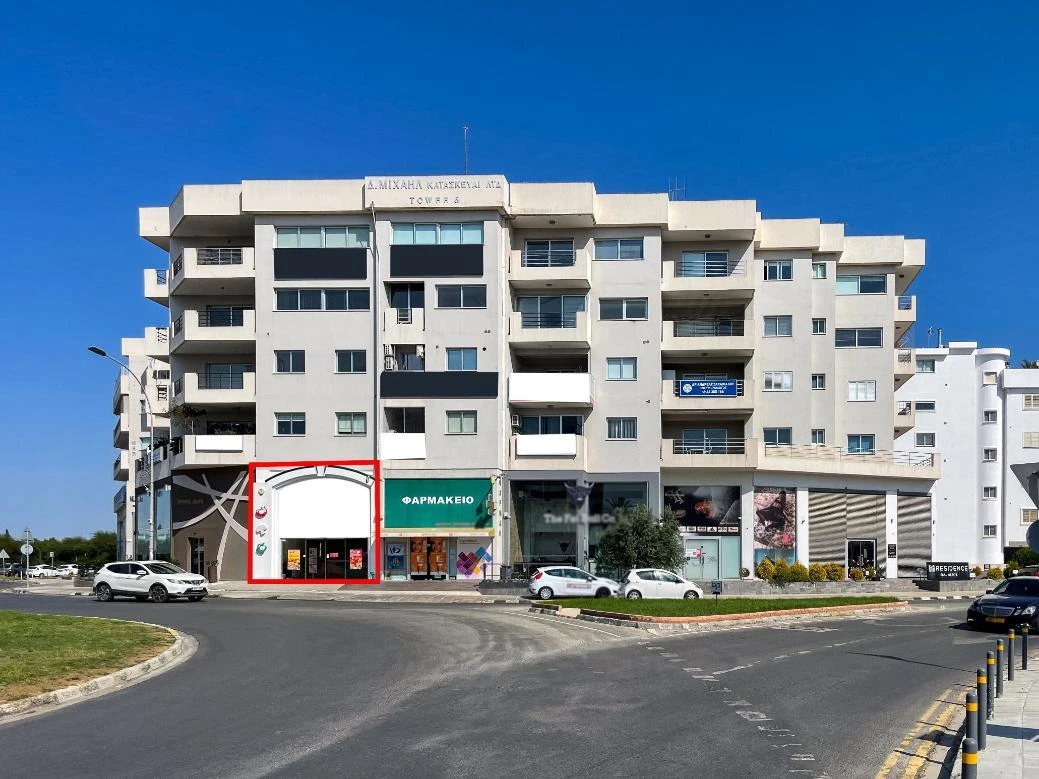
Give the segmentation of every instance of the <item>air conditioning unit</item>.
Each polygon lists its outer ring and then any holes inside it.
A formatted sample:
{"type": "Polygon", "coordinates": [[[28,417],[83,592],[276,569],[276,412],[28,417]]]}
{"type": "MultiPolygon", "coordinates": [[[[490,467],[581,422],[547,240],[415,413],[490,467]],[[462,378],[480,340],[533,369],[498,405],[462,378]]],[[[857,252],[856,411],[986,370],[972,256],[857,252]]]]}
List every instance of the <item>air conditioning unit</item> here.
{"type": "Polygon", "coordinates": [[[384,344],[384,356],[391,357],[393,356],[393,346],[390,344],[384,344]]]}
{"type": "Polygon", "coordinates": [[[520,415],[512,415],[511,420],[511,425],[513,429],[518,429],[520,426],[520,415]]]}
{"type": "Polygon", "coordinates": [[[416,354],[417,358],[421,360],[424,359],[424,354],[425,350],[423,345],[416,345],[416,354]]]}
{"type": "Polygon", "coordinates": [[[392,354],[384,356],[384,370],[389,371],[396,371],[396,362],[392,354]]]}
{"type": "Polygon", "coordinates": [[[493,514],[496,508],[496,505],[493,499],[488,499],[486,503],[486,509],[488,513],[493,514]]]}

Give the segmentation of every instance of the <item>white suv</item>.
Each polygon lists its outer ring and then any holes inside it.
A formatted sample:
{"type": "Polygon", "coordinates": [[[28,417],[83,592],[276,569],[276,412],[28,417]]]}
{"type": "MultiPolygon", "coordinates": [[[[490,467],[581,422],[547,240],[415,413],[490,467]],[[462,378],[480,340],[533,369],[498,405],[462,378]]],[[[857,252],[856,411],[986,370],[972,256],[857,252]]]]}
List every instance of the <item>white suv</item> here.
{"type": "Polygon", "coordinates": [[[152,600],[163,604],[172,598],[185,597],[191,601],[201,601],[207,594],[206,578],[192,574],[171,563],[162,561],[129,562],[111,563],[101,568],[94,577],[93,591],[98,601],[109,602],[116,596],[131,596],[139,601],[152,600]]]}

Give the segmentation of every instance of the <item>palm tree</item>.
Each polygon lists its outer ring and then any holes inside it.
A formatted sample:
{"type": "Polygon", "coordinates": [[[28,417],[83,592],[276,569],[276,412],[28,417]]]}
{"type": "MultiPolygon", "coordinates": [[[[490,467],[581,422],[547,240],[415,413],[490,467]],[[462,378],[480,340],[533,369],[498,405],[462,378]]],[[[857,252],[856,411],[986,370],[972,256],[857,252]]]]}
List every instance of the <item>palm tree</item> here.
{"type": "Polygon", "coordinates": [[[1026,360],[1028,359],[1020,361],[1020,368],[1027,369],[1035,369],[1039,368],[1039,360],[1026,360]]]}

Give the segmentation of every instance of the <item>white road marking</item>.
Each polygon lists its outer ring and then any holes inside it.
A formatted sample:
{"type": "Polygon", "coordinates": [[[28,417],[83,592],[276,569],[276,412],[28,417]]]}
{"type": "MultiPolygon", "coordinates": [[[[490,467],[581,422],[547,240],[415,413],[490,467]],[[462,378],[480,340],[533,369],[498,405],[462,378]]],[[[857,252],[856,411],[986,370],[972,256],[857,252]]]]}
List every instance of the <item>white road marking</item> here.
{"type": "Polygon", "coordinates": [[[560,622],[558,618],[551,618],[528,615],[529,619],[548,622],[557,625],[564,625],[568,627],[583,629],[605,634],[615,638],[622,638],[623,636],[601,629],[579,624],[570,624],[570,621],[566,622],[560,622]]]}
{"type": "Polygon", "coordinates": [[[769,721],[772,719],[761,712],[744,710],[735,712],[740,716],[749,721],[753,721],[757,722],[762,721],[769,721]]]}

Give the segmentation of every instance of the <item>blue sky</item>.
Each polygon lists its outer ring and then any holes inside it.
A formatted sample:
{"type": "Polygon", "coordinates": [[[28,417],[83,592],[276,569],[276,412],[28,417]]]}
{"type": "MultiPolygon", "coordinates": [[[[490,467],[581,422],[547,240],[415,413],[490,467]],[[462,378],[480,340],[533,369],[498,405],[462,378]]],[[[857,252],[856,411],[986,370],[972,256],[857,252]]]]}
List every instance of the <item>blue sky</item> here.
{"type": "Polygon", "coordinates": [[[493,3],[180,3],[20,4],[7,9],[0,35],[0,219],[4,224],[0,342],[8,365],[0,381],[0,472],[8,505],[0,529],[30,526],[38,537],[112,528],[111,395],[115,367],[85,352],[91,342],[117,352],[120,338],[164,321],[165,310],[142,298],[142,268],[164,265],[164,254],[136,236],[136,208],[169,203],[182,183],[233,183],[248,178],[334,178],[379,173],[453,173],[462,169],[462,124],[472,125],[472,172],[503,173],[513,181],[592,180],[603,192],[666,191],[669,176],[684,176],[688,198],[755,198],[765,217],[815,216],[845,223],[850,234],[903,234],[928,240],[927,267],[912,291],[920,296],[917,336],[923,346],[928,325],[943,327],[945,338],[1011,347],[1016,359],[1039,356],[1032,260],[1039,238],[1035,191],[1039,158],[1039,60],[1034,43],[1039,7],[1030,3],[746,3],[731,4],[493,3]]]}

